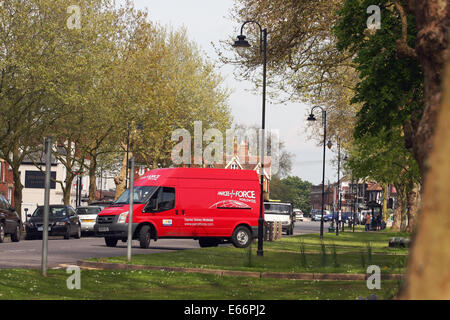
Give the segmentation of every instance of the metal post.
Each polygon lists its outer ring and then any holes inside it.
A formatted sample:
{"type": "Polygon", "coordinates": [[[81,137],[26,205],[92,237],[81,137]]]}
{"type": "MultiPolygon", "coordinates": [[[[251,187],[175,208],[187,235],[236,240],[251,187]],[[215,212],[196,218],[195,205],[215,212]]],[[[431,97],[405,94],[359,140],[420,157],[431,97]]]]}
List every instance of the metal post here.
{"type": "Polygon", "coordinates": [[[78,206],[81,206],[82,198],[82,174],[80,171],[79,176],[79,184],[78,193],[79,191],[78,200],[78,206]]]}
{"type": "Polygon", "coordinates": [[[323,153],[323,167],[322,188],[322,212],[321,216],[320,233],[320,239],[323,239],[324,219],[323,215],[324,213],[325,190],[325,162],[326,142],[326,111],[322,110],[323,123],[324,129],[323,153]]]}
{"type": "Polygon", "coordinates": [[[338,193],[337,191],[338,201],[337,220],[336,233],[337,237],[339,234],[339,229],[341,208],[340,193],[341,195],[340,188],[340,139],[338,136],[338,176],[337,187],[338,193]]]}
{"type": "MultiPolygon", "coordinates": [[[[135,160],[133,156],[130,160],[130,178],[129,199],[129,203],[128,224],[128,230],[127,251],[127,261],[131,263],[131,258],[132,238],[133,234],[132,233],[133,210],[134,200],[134,174],[135,160]]],[[[127,166],[128,168],[128,164],[127,162],[127,166]]]]}
{"type": "Polygon", "coordinates": [[[47,277],[47,266],[48,244],[48,233],[49,213],[50,191],[51,164],[52,137],[46,137],[45,142],[46,161],[45,182],[44,203],[43,226],[42,249],[42,254],[41,265],[42,275],[47,277]]]}
{"type": "Polygon", "coordinates": [[[264,193],[264,158],[265,130],[265,117],[266,95],[266,76],[267,54],[267,29],[265,29],[261,32],[263,32],[263,89],[262,114],[262,126],[261,149],[260,147],[261,155],[261,164],[260,181],[261,185],[260,204],[260,214],[258,222],[258,243],[257,256],[263,256],[263,225],[264,193]]]}
{"type": "Polygon", "coordinates": [[[79,174],[77,171],[76,176],[76,184],[75,197],[76,195],[75,202],[75,207],[79,206],[78,205],[78,199],[79,191],[78,193],[79,183],[79,174]]]}
{"type": "Polygon", "coordinates": [[[125,186],[125,191],[128,187],[128,175],[129,157],[129,143],[130,137],[130,124],[128,124],[127,139],[126,156],[126,169],[125,186]]]}

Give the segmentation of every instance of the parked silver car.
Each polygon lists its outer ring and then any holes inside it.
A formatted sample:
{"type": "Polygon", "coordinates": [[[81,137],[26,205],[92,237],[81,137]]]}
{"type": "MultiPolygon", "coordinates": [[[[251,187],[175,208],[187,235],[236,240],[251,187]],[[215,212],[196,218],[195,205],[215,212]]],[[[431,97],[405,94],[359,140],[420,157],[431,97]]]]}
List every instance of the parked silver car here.
{"type": "Polygon", "coordinates": [[[83,207],[77,207],[76,212],[80,219],[81,225],[81,231],[84,232],[94,232],[94,227],[98,213],[99,213],[104,209],[100,206],[81,206],[83,207]]]}

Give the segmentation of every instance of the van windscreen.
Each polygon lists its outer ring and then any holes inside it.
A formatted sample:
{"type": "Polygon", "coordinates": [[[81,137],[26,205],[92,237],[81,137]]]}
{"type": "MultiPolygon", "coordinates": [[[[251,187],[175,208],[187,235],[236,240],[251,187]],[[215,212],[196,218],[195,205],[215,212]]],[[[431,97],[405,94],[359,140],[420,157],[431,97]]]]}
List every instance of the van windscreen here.
{"type": "Polygon", "coordinates": [[[266,203],[264,205],[264,209],[265,213],[272,214],[290,214],[290,206],[286,204],[266,203]]]}
{"type": "MultiPolygon", "coordinates": [[[[135,186],[134,189],[134,196],[133,198],[134,204],[139,204],[146,203],[148,200],[158,188],[157,186],[135,186]]],[[[116,201],[114,204],[128,204],[129,202],[129,195],[130,189],[126,189],[116,201]]]]}

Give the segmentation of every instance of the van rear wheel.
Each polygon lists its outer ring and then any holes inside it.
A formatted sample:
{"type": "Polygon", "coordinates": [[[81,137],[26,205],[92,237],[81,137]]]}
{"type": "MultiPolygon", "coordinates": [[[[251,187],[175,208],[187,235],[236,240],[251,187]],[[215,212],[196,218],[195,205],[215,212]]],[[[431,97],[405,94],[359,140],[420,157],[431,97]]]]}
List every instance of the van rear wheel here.
{"type": "Polygon", "coordinates": [[[234,231],[231,239],[233,244],[236,248],[245,248],[249,246],[252,240],[252,234],[250,230],[247,227],[243,226],[238,226],[234,231]]]}

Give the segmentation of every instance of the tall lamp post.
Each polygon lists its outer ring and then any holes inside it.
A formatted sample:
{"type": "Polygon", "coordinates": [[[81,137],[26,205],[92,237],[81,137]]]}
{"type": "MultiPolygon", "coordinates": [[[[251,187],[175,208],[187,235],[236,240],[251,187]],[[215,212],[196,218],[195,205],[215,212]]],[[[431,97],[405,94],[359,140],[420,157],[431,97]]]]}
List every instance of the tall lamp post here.
{"type": "Polygon", "coordinates": [[[322,112],[323,125],[324,129],[323,150],[323,167],[322,186],[322,209],[321,214],[320,235],[320,239],[323,239],[324,218],[323,215],[324,211],[325,191],[325,164],[326,142],[326,110],[323,108],[319,106],[315,106],[311,109],[311,113],[307,119],[309,121],[315,121],[317,120],[314,114],[315,109],[319,108],[322,112]]]}
{"type": "Polygon", "coordinates": [[[263,84],[262,107],[262,134],[260,146],[260,159],[261,163],[260,176],[261,191],[260,198],[260,214],[258,222],[258,243],[257,256],[263,256],[263,225],[264,221],[263,219],[264,197],[264,154],[265,132],[265,116],[266,94],[266,80],[267,58],[267,29],[263,29],[259,23],[255,21],[250,20],[244,22],[241,27],[241,31],[235,42],[233,46],[238,49],[241,48],[248,48],[251,46],[243,33],[244,26],[249,23],[253,23],[259,26],[260,32],[260,51],[263,55],[263,84]]]}
{"type": "MultiPolygon", "coordinates": [[[[338,156],[338,162],[337,181],[337,190],[338,204],[337,208],[336,225],[336,235],[339,235],[339,226],[340,222],[339,215],[341,212],[341,197],[340,178],[340,163],[341,159],[340,146],[341,145],[339,136],[337,136],[338,156]]],[[[329,141],[328,144],[329,149],[331,149],[332,145],[332,141],[329,141]]]]}

